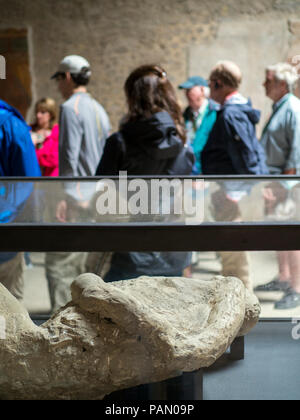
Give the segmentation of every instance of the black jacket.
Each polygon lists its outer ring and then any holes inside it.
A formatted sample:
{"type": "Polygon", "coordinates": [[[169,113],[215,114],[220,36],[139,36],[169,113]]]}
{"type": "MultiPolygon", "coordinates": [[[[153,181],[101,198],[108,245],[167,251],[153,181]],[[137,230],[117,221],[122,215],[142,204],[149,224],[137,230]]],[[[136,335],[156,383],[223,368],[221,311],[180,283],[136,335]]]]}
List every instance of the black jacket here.
{"type": "Polygon", "coordinates": [[[194,157],[192,149],[188,147],[184,147],[181,140],[177,135],[175,125],[170,115],[166,112],[160,112],[153,115],[151,118],[135,122],[128,123],[123,126],[120,132],[114,134],[107,139],[102,158],[96,171],[96,175],[118,175],[120,171],[127,171],[128,175],[187,175],[191,174],[194,161],[194,157]]]}
{"type": "MultiPolygon", "coordinates": [[[[182,141],[177,135],[174,123],[169,114],[165,112],[160,112],[145,120],[125,124],[120,132],[114,134],[107,140],[102,159],[97,169],[96,175],[119,175],[119,171],[127,171],[128,175],[138,176],[147,175],[190,175],[195,160],[192,149],[183,146],[182,141]]],[[[183,252],[132,252],[128,253],[117,253],[113,255],[111,268],[105,278],[106,282],[129,279],[143,275],[156,276],[154,275],[173,276],[181,275],[183,270],[190,262],[190,254],[183,252]]]]}

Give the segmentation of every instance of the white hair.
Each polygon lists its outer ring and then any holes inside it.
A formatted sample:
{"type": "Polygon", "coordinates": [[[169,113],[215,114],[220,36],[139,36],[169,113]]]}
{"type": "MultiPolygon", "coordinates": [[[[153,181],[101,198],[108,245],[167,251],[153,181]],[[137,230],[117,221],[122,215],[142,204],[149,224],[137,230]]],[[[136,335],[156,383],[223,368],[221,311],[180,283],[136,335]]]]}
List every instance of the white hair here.
{"type": "Polygon", "coordinates": [[[277,80],[286,82],[289,92],[293,92],[296,86],[299,77],[298,74],[296,67],[293,66],[287,63],[278,63],[274,65],[268,66],[266,70],[272,72],[277,80]]]}

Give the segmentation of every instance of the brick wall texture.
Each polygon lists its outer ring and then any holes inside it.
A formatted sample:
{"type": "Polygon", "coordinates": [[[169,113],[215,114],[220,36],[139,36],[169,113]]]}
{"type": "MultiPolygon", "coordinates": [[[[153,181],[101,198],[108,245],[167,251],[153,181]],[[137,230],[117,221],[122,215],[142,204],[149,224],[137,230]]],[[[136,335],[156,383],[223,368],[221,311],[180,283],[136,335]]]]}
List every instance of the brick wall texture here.
{"type": "MultiPolygon", "coordinates": [[[[107,109],[115,130],[125,109],[123,90],[123,84],[129,72],[138,65],[148,63],[158,63],[165,67],[173,83],[177,85],[189,75],[191,47],[218,42],[218,31],[223,22],[231,21],[233,29],[236,23],[258,21],[270,24],[274,21],[274,33],[278,21],[285,21],[288,34],[288,50],[293,48],[293,54],[300,53],[300,44],[297,40],[300,36],[300,0],[230,0],[225,2],[221,0],[46,0],[0,0],[0,29],[19,28],[28,28],[29,34],[33,103],[42,96],[52,96],[60,103],[61,99],[54,82],[49,79],[60,59],[69,54],[77,54],[85,56],[91,63],[93,74],[89,90],[107,109]]],[[[211,53],[210,62],[213,57],[213,48],[211,53]]],[[[257,45],[258,50],[263,45],[257,45]]],[[[241,48],[248,47],[241,44],[241,48]]]]}

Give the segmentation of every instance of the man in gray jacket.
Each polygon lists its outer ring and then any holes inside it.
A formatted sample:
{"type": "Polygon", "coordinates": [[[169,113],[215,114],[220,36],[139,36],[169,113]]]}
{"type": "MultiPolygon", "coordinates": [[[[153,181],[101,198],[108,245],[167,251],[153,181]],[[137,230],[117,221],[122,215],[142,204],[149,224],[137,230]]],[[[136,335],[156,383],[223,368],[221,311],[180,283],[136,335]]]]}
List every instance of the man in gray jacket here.
{"type": "MultiPolygon", "coordinates": [[[[101,158],[106,140],[110,133],[110,121],[103,107],[88,93],[87,88],[91,75],[90,64],[85,58],[77,55],[71,55],[65,57],[60,63],[56,72],[52,77],[57,83],[58,89],[66,101],[61,106],[59,124],[59,175],[68,177],[95,176],[97,166],[101,158]]],[[[66,304],[70,298],[70,285],[77,275],[85,271],[86,253],[46,253],[46,273],[48,281],[52,306],[54,310],[66,304]]],[[[86,218],[85,210],[92,191],[81,183],[64,182],[65,199],[61,200],[57,207],[56,217],[59,221],[64,222],[86,218]]]]}

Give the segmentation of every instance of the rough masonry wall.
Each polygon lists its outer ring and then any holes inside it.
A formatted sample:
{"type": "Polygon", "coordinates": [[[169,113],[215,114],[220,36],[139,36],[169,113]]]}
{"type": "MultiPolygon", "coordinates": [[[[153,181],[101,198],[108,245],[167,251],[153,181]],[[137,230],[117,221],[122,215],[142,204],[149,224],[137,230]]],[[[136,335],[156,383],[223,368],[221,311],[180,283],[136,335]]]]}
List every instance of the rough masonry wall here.
{"type": "MultiPolygon", "coordinates": [[[[273,46],[278,57],[278,49],[282,50],[282,61],[293,49],[293,55],[300,54],[299,28],[297,22],[300,17],[300,1],[286,0],[230,0],[225,2],[220,0],[42,0],[0,0],[0,29],[11,28],[29,28],[29,34],[33,103],[42,96],[52,96],[60,103],[61,99],[56,89],[55,82],[48,80],[61,58],[69,54],[79,54],[85,56],[92,64],[93,76],[89,91],[107,108],[115,130],[125,108],[123,84],[128,74],[135,66],[146,63],[158,63],[165,67],[171,80],[177,85],[185,79],[197,66],[194,61],[199,59],[199,73],[206,67],[201,64],[207,57],[194,58],[190,56],[196,48],[211,44],[209,62],[214,62],[214,44],[218,45],[219,30],[223,23],[231,26],[233,31],[237,22],[237,37],[239,28],[248,22],[265,22],[270,27],[274,21],[274,33],[276,33],[278,20],[286,28],[285,49],[278,45],[273,46]]],[[[245,94],[250,96],[254,91],[260,76],[250,86],[245,94]]],[[[247,41],[244,37],[241,41],[241,49],[247,50],[247,41]]],[[[264,47],[259,39],[257,50],[264,47]]],[[[255,55],[253,44],[249,54],[255,55]]],[[[266,49],[270,47],[266,40],[266,49]]],[[[224,58],[228,55],[225,49],[224,58]]]]}

